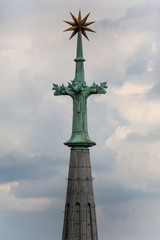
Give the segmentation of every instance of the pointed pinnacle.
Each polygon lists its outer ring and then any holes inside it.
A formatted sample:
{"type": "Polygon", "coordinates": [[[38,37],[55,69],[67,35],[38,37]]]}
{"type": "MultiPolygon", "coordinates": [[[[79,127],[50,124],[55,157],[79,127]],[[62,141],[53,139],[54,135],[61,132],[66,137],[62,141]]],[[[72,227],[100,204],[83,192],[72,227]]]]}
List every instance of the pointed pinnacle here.
{"type": "Polygon", "coordinates": [[[70,12],[71,15],[73,20],[74,20],[74,21],[78,26],[78,21],[76,17],[70,12]]]}
{"type": "Polygon", "coordinates": [[[82,30],[82,33],[87,39],[89,42],[89,39],[85,31],[86,30],[82,30]]]}
{"type": "Polygon", "coordinates": [[[65,30],[64,31],[64,32],[68,31],[72,31],[78,29],[77,26],[72,26],[72,27],[65,30]]]}
{"type": "Polygon", "coordinates": [[[80,25],[82,19],[81,16],[81,10],[79,10],[79,12],[78,19],[80,25]]]}
{"type": "Polygon", "coordinates": [[[72,26],[74,26],[76,24],[73,22],[63,20],[64,22],[72,26]]]}
{"type": "Polygon", "coordinates": [[[83,18],[85,19],[82,19],[81,24],[84,25],[90,14],[89,12],[86,16],[86,17],[83,18]]]}
{"type": "Polygon", "coordinates": [[[69,39],[69,40],[79,31],[74,30],[69,39]]]}
{"type": "Polygon", "coordinates": [[[86,31],[93,32],[95,32],[95,31],[85,26],[82,28],[86,31]]]}
{"type": "Polygon", "coordinates": [[[87,22],[86,21],[85,26],[88,26],[96,22],[97,21],[93,21],[91,22],[87,22]]]}

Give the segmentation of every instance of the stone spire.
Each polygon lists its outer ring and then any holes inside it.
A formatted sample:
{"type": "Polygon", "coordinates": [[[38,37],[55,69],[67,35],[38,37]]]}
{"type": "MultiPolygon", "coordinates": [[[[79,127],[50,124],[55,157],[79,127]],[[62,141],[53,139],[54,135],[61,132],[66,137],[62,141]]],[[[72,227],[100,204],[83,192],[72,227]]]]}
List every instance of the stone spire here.
{"type": "Polygon", "coordinates": [[[66,88],[63,84],[60,86],[53,84],[54,95],[69,95],[73,100],[73,110],[72,133],[70,139],[66,142],[64,144],[71,148],[70,163],[69,168],[68,179],[67,194],[66,198],[64,222],[63,229],[62,240],[98,240],[95,207],[94,200],[91,169],[89,147],[90,147],[96,144],[89,137],[88,133],[87,116],[87,99],[92,94],[105,94],[106,92],[105,87],[107,89],[106,82],[98,84],[93,83],[92,86],[87,86],[85,79],[83,62],[86,60],[83,58],[82,37],[83,34],[89,41],[86,31],[95,32],[87,26],[95,22],[86,22],[89,14],[84,18],[81,18],[81,13],[79,10],[79,15],[76,19],[72,13],[70,13],[74,22],[64,21],[72,26],[72,27],[64,31],[73,31],[70,40],[77,32],[77,52],[75,60],[76,64],[75,76],[74,80],[70,82],[66,88]]]}
{"type": "Polygon", "coordinates": [[[91,168],[89,151],[78,150],[71,150],[69,170],[67,192],[65,208],[64,222],[63,229],[62,240],[97,240],[98,238],[96,218],[93,190],[91,168]]]}

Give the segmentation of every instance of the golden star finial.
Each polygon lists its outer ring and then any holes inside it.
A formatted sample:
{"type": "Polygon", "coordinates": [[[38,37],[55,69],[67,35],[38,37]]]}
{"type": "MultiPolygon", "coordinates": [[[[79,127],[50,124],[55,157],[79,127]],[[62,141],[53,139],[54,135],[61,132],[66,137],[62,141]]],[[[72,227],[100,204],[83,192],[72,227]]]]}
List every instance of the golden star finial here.
{"type": "Polygon", "coordinates": [[[74,22],[67,21],[63,21],[65,22],[72,26],[72,27],[69,28],[63,31],[73,31],[73,33],[71,35],[69,41],[75,34],[79,33],[80,35],[83,34],[89,41],[88,35],[87,37],[86,31],[92,32],[96,32],[95,31],[87,27],[88,26],[96,22],[94,21],[90,22],[86,22],[90,13],[88,13],[82,20],[81,14],[81,10],[79,10],[78,20],[70,11],[70,13],[74,22]]]}

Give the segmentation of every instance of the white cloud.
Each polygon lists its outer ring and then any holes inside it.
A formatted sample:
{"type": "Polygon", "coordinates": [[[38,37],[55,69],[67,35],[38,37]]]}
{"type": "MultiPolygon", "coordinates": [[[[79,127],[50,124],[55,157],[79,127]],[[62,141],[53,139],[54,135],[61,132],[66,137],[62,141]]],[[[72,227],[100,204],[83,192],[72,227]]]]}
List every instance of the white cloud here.
{"type": "MultiPolygon", "coordinates": [[[[107,67],[106,73],[115,78],[113,84],[109,79],[108,83],[110,84],[107,95],[100,96],[95,98],[96,101],[105,103],[109,112],[106,120],[108,123],[108,117],[113,129],[111,134],[106,140],[106,146],[112,149],[116,155],[115,161],[117,168],[106,176],[104,176],[104,181],[113,183],[118,182],[127,188],[151,192],[158,192],[160,179],[159,157],[158,148],[160,141],[158,138],[153,141],[150,137],[153,132],[159,131],[160,127],[160,111],[160,101],[157,99],[148,98],[149,92],[153,90],[158,80],[155,72],[157,63],[156,63],[158,52],[158,42],[155,36],[154,28],[155,20],[152,16],[151,24],[152,22],[153,31],[150,31],[150,23],[148,27],[144,25],[144,21],[150,20],[154,8],[152,8],[151,15],[147,16],[143,10],[148,6],[146,4],[144,8],[130,9],[124,19],[118,22],[106,22],[106,28],[109,34],[106,33],[106,37],[111,45],[107,45],[107,51],[101,51],[100,53],[105,67],[105,63],[107,67]],[[106,61],[102,58],[106,55],[106,61]],[[116,110],[117,114],[113,114],[116,110]]],[[[106,126],[106,132],[108,126],[106,126]]]]}
{"type": "Polygon", "coordinates": [[[61,203],[61,199],[55,198],[27,198],[21,199],[23,198],[18,198],[15,196],[14,195],[14,188],[15,188],[20,184],[17,182],[10,182],[12,183],[2,184],[0,186],[0,208],[1,210],[12,211],[10,210],[19,211],[43,211],[50,207],[54,205],[55,206],[59,205],[61,203]]]}
{"type": "Polygon", "coordinates": [[[148,99],[145,96],[151,88],[152,90],[153,84],[148,84],[144,85],[136,83],[132,82],[126,82],[122,87],[116,88],[111,88],[109,97],[108,95],[97,98],[97,101],[101,101],[107,103],[107,106],[112,106],[116,108],[121,118],[127,122],[125,123],[116,123],[114,132],[110,135],[106,141],[106,146],[110,147],[117,155],[116,159],[117,169],[116,173],[121,182],[123,182],[123,185],[130,188],[137,189],[145,191],[158,191],[160,190],[157,184],[160,180],[160,169],[159,164],[160,160],[159,155],[159,150],[160,140],[150,141],[144,138],[154,131],[159,131],[160,127],[160,111],[159,113],[160,106],[160,102],[156,100],[148,99]],[[132,139],[132,133],[135,137],[132,139]],[[131,135],[131,139],[127,138],[131,135]],[[139,139],[141,135],[143,138],[139,139]]]}
{"type": "Polygon", "coordinates": [[[150,90],[153,88],[154,84],[152,83],[144,85],[144,84],[139,83],[139,85],[136,81],[135,83],[131,82],[127,82],[121,87],[114,88],[111,90],[113,95],[123,96],[121,97],[128,95],[132,95],[136,97],[136,95],[141,95],[145,94],[150,90]]]}
{"type": "Polygon", "coordinates": [[[152,45],[151,49],[151,53],[156,55],[158,52],[158,50],[156,42],[153,42],[152,45]]]}
{"type": "Polygon", "coordinates": [[[16,182],[10,182],[12,183],[0,184],[0,190],[2,193],[2,191],[6,193],[9,193],[20,183],[16,182]]]}

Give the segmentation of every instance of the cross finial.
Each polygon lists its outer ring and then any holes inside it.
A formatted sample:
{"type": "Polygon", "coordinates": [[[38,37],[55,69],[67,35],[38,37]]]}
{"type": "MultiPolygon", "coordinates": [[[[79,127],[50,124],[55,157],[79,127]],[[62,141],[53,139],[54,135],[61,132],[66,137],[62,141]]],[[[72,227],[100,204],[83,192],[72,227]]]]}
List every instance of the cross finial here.
{"type": "Polygon", "coordinates": [[[63,143],[72,149],[83,150],[96,144],[89,137],[88,133],[87,116],[87,100],[90,95],[95,94],[105,94],[107,86],[105,81],[99,85],[94,83],[90,86],[87,86],[85,79],[83,62],[86,60],[83,58],[82,39],[82,33],[89,41],[86,31],[94,32],[93,30],[87,27],[95,22],[87,22],[88,17],[90,13],[88,14],[82,20],[81,14],[80,10],[77,18],[71,13],[72,18],[73,22],[64,21],[73,27],[68,28],[64,31],[74,31],[71,35],[70,39],[76,34],[78,33],[77,40],[77,54],[75,59],[76,65],[75,78],[66,86],[63,85],[59,86],[57,84],[53,84],[54,96],[63,95],[69,95],[73,100],[73,114],[72,133],[71,137],[68,142],[63,143]]]}
{"type": "Polygon", "coordinates": [[[70,11],[71,16],[73,20],[73,22],[67,21],[63,21],[70,25],[73,26],[63,31],[73,31],[70,37],[70,40],[74,35],[78,34],[77,33],[81,35],[82,33],[89,41],[88,35],[87,37],[86,31],[92,32],[96,32],[90,28],[88,28],[88,26],[96,22],[94,21],[90,22],[86,22],[90,13],[88,13],[82,20],[81,14],[81,10],[79,10],[78,18],[76,18],[70,11]]]}

